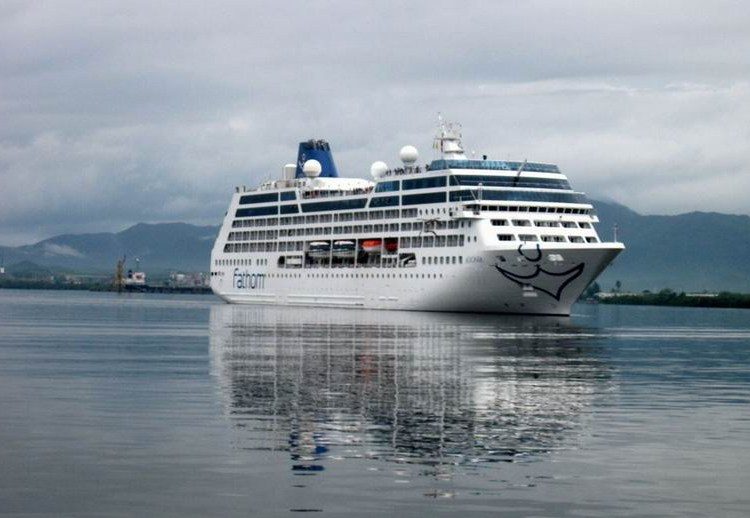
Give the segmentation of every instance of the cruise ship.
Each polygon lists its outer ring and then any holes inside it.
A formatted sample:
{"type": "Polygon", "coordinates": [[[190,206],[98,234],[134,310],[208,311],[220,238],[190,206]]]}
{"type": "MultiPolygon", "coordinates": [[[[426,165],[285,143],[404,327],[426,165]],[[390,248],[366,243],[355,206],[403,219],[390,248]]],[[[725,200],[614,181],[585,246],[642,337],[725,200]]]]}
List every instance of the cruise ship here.
{"type": "Polygon", "coordinates": [[[297,163],[283,166],[280,179],[264,182],[258,188],[236,187],[212,252],[210,281],[213,292],[228,303],[429,311],[569,315],[572,304],[605,267],[625,248],[621,242],[603,242],[594,227],[599,219],[584,193],[574,191],[556,165],[538,163],[469,158],[464,151],[460,126],[441,121],[434,142],[437,158],[421,166],[416,148],[404,145],[399,154],[401,165],[392,169],[379,160],[371,165],[372,179],[339,177],[329,144],[321,139],[299,143],[297,163]]]}

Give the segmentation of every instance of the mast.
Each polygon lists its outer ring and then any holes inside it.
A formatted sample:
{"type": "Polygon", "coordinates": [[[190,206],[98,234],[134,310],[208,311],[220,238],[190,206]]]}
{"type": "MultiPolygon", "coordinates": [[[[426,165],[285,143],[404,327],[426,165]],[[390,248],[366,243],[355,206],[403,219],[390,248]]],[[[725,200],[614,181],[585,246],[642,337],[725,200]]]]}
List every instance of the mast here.
{"type": "Polygon", "coordinates": [[[440,152],[442,159],[449,160],[466,160],[467,158],[463,149],[461,140],[462,136],[461,131],[461,124],[455,123],[447,122],[439,112],[438,117],[438,130],[434,140],[433,148],[440,152]]]}

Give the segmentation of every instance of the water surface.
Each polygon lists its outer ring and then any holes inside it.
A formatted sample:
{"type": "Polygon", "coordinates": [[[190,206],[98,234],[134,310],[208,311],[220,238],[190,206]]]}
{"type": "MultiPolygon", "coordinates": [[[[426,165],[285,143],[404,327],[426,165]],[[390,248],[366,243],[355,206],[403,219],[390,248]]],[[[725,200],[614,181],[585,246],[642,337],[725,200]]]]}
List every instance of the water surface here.
{"type": "Polygon", "coordinates": [[[471,516],[745,516],[750,514],[750,311],[576,305],[572,318],[483,316],[429,313],[228,306],[211,297],[0,290],[0,513],[7,515],[90,516],[288,516],[301,511],[324,515],[471,516]]]}

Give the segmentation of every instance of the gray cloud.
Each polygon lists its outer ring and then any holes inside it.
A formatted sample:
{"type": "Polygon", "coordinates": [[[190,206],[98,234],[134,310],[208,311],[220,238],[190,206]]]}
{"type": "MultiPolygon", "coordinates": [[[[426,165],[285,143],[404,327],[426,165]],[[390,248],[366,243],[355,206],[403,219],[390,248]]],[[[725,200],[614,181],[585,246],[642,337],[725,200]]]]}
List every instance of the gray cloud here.
{"type": "Polygon", "coordinates": [[[750,6],[742,2],[522,2],[260,2],[59,2],[44,3],[3,2],[0,12],[0,243],[25,243],[57,233],[120,229],[139,221],[188,221],[217,224],[223,215],[232,187],[277,175],[284,163],[294,160],[297,141],[315,136],[330,140],[342,174],[366,177],[370,163],[378,158],[393,163],[400,145],[415,143],[427,160],[437,110],[463,123],[466,147],[495,157],[558,162],[577,187],[596,197],[611,198],[649,214],[709,210],[747,213],[750,171],[750,6]]]}

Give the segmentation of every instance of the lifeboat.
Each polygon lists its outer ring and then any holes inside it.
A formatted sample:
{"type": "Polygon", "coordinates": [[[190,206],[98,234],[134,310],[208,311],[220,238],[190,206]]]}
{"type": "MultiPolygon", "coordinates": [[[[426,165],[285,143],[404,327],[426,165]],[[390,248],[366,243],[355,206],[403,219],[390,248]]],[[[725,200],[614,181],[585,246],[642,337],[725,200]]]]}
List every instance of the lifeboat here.
{"type": "Polygon", "coordinates": [[[379,239],[366,239],[361,242],[361,247],[364,252],[370,253],[379,252],[381,248],[382,241],[379,239]]]}
{"type": "Polygon", "coordinates": [[[330,243],[323,241],[314,241],[309,243],[308,256],[312,258],[327,258],[329,254],[330,250],[330,243]]]}
{"type": "Polygon", "coordinates": [[[339,241],[335,241],[333,244],[332,253],[334,257],[341,258],[350,258],[354,257],[355,253],[355,245],[354,241],[346,240],[339,241]]]}
{"type": "Polygon", "coordinates": [[[388,253],[394,253],[398,251],[398,241],[395,239],[387,239],[384,244],[385,248],[388,253]]]}

